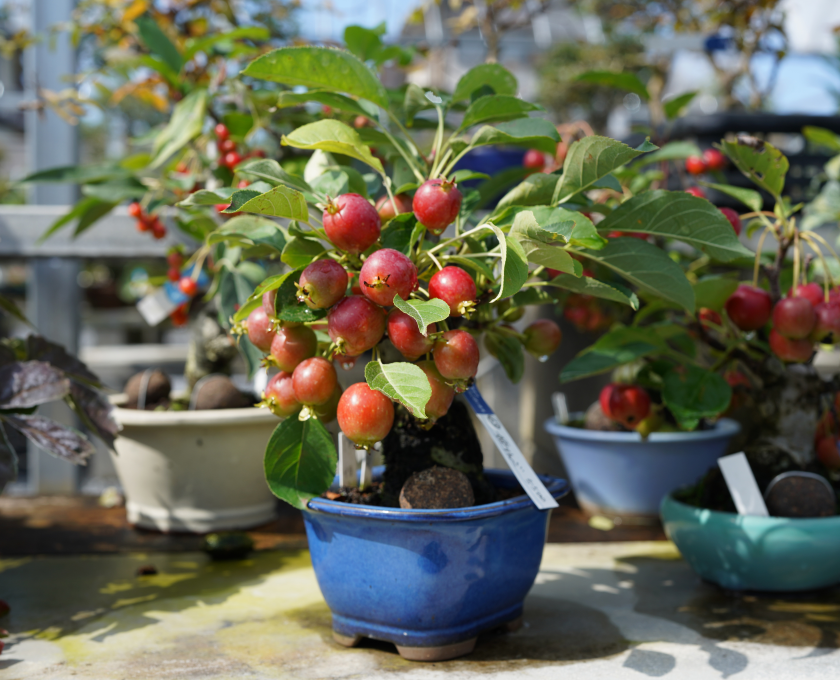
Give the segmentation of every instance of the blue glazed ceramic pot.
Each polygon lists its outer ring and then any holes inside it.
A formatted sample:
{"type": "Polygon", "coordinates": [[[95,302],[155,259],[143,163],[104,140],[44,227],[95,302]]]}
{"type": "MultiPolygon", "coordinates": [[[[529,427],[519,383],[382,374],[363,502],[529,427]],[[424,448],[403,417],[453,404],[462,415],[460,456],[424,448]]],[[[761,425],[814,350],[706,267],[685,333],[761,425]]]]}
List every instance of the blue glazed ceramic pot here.
{"type": "Polygon", "coordinates": [[[735,420],[721,419],[713,429],[693,432],[654,432],[645,441],[637,432],[605,432],[560,425],[553,418],[546,421],[545,429],[552,434],[579,504],[589,513],[611,516],[615,515],[657,519],[661,500],[673,490],[693,483],[715,465],[718,458],[726,454],[730,441],[741,429],[735,420]]]}
{"type": "Polygon", "coordinates": [[[698,508],[679,502],[669,495],[662,502],[661,513],[665,531],[692,568],[700,577],[731,590],[748,590],[786,592],[811,590],[840,584],[840,516],[808,519],[747,516],[698,508]]]}
{"type": "MultiPolygon", "coordinates": [[[[520,618],[524,599],[537,576],[546,536],[549,512],[536,509],[527,495],[489,504],[450,510],[411,510],[358,505],[313,498],[303,512],[313,566],[321,591],[333,615],[333,629],[338,641],[352,646],[363,636],[395,643],[403,657],[440,660],[470,652],[477,634],[520,618]]],[[[511,472],[487,470],[486,475],[497,487],[512,488],[518,486],[511,472]]],[[[565,480],[542,476],[542,480],[555,499],[569,492],[565,480]]]]}

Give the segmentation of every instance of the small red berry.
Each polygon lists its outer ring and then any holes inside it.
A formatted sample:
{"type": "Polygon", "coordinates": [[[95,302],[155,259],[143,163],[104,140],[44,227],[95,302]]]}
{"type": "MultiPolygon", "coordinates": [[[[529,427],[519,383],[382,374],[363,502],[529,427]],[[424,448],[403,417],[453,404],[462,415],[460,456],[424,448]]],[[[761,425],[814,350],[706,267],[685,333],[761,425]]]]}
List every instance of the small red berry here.
{"type": "Polygon", "coordinates": [[[269,352],[275,335],[275,331],[273,322],[266,313],[263,307],[261,306],[254,309],[247,318],[246,325],[248,337],[252,344],[264,352],[269,352]]]}
{"type": "Polygon", "coordinates": [[[412,199],[405,193],[395,195],[393,200],[387,195],[381,197],[376,203],[375,207],[383,223],[400,214],[412,212],[412,199]],[[396,204],[396,212],[393,205],[396,204]]]}
{"type": "MultiPolygon", "coordinates": [[[[394,308],[389,312],[387,319],[387,327],[388,337],[395,348],[411,361],[415,360],[432,351],[434,343],[433,339],[420,333],[417,323],[412,317],[398,309],[394,308]]],[[[434,334],[437,329],[436,324],[432,323],[427,326],[427,334],[434,334]]]]}
{"type": "Polygon", "coordinates": [[[385,315],[383,310],[365,297],[359,296],[350,296],[342,299],[331,309],[327,317],[328,325],[328,333],[333,342],[337,343],[340,349],[339,353],[351,356],[357,356],[377,345],[383,336],[385,329],[385,315]]]}
{"type": "Polygon", "coordinates": [[[268,382],[263,393],[263,399],[267,407],[277,416],[283,418],[289,417],[298,413],[302,409],[302,404],[295,399],[292,380],[292,375],[285,372],[280,372],[272,377],[268,382]]]}
{"type": "Polygon", "coordinates": [[[168,280],[172,282],[178,282],[181,277],[181,273],[179,267],[172,267],[168,269],[167,276],[168,280]]]}
{"type": "Polygon", "coordinates": [[[198,291],[198,286],[197,281],[188,276],[182,276],[179,282],[179,288],[181,292],[188,296],[192,297],[196,295],[198,291]]]}
{"type": "Polygon", "coordinates": [[[230,139],[225,140],[220,142],[218,146],[219,147],[219,151],[222,155],[229,153],[237,151],[237,145],[234,141],[230,139]]]}
{"type": "Polygon", "coordinates": [[[785,362],[796,363],[803,363],[808,361],[811,357],[814,351],[813,345],[809,340],[803,339],[790,339],[785,337],[774,329],[770,331],[768,339],[769,345],[778,358],[785,362]]]}
{"type": "Polygon", "coordinates": [[[687,172],[692,175],[700,175],[705,173],[708,169],[705,161],[701,157],[695,156],[688,157],[685,162],[685,167],[687,172]]]}
{"type": "Polygon", "coordinates": [[[183,256],[181,252],[177,250],[171,250],[167,255],[167,262],[170,267],[175,267],[179,268],[183,263],[183,256]]]}
{"type": "Polygon", "coordinates": [[[313,262],[304,269],[297,284],[298,300],[305,303],[310,309],[325,309],[333,306],[345,295],[347,287],[347,273],[341,265],[334,260],[327,258],[313,262]]]}
{"type": "Polygon", "coordinates": [[[137,219],[141,218],[143,214],[143,210],[141,205],[137,202],[132,202],[128,207],[128,214],[132,217],[137,219]]]}
{"type": "Polygon", "coordinates": [[[779,300],[773,308],[772,318],[774,329],[780,334],[787,338],[797,340],[805,338],[810,335],[816,323],[816,314],[813,306],[809,300],[803,297],[792,297],[779,300]]]}
{"type": "Polygon", "coordinates": [[[317,350],[317,335],[308,326],[283,326],[276,329],[274,338],[271,343],[270,353],[276,364],[281,370],[291,374],[301,362],[315,355],[317,350]]]}
{"type": "Polygon", "coordinates": [[[768,292],[750,285],[741,284],[726,302],[725,308],[732,322],[740,329],[744,331],[752,331],[763,327],[771,317],[773,307],[772,300],[768,292]]]}
{"type": "Polygon", "coordinates": [[[185,326],[188,322],[188,311],[186,305],[181,305],[171,312],[170,318],[174,326],[178,327],[185,326]]]}
{"type": "Polygon", "coordinates": [[[229,138],[229,131],[226,125],[222,123],[218,123],[214,128],[214,132],[218,141],[223,142],[229,138]]]}
{"type": "Polygon", "coordinates": [[[477,296],[477,289],[473,278],[463,269],[457,266],[449,265],[437,272],[431,277],[428,287],[429,297],[433,299],[440,299],[448,304],[451,317],[459,317],[466,313],[470,313],[474,307],[474,302],[477,296]]]}
{"type": "Polygon", "coordinates": [[[613,383],[603,388],[599,397],[601,408],[606,416],[621,423],[629,429],[635,429],[648,415],[650,411],[651,400],[647,392],[641,386],[613,383]]]}
{"type": "Polygon", "coordinates": [[[439,179],[432,179],[427,181],[416,191],[413,201],[413,211],[418,220],[431,232],[436,235],[442,233],[456,218],[461,208],[462,196],[455,183],[439,179]]]}
{"type": "Polygon", "coordinates": [[[353,125],[356,129],[360,129],[366,127],[372,127],[373,125],[372,121],[368,117],[361,115],[359,115],[354,118],[353,125]]]}
{"type": "Polygon", "coordinates": [[[332,244],[341,250],[354,254],[362,253],[372,246],[379,238],[381,230],[381,220],[375,208],[364,198],[360,194],[351,193],[341,195],[329,203],[323,213],[323,225],[326,233],[332,244]]]}
{"type": "Polygon", "coordinates": [[[433,352],[434,362],[443,377],[456,383],[456,391],[464,391],[466,382],[476,376],[480,355],[478,344],[471,334],[462,330],[452,330],[446,332],[436,341],[433,352]]]}
{"type": "Polygon", "coordinates": [[[416,364],[425,373],[431,388],[432,394],[424,409],[425,413],[430,420],[434,421],[446,415],[453,401],[456,392],[454,388],[448,385],[432,360],[424,360],[416,364]]]}
{"type": "Polygon", "coordinates": [[[721,171],[726,168],[727,164],[726,156],[720,151],[714,148],[704,150],[702,160],[706,166],[710,171],[721,171]]]}
{"type": "Polygon", "coordinates": [[[152,223],[151,228],[153,236],[156,240],[160,240],[164,238],[167,233],[167,229],[159,219],[156,217],[152,223]]]}
{"type": "Polygon", "coordinates": [[[226,167],[232,170],[243,160],[239,153],[235,151],[230,151],[232,152],[225,153],[222,159],[221,164],[226,167]]]}
{"type": "Polygon", "coordinates": [[[370,255],[361,268],[360,277],[361,288],[364,295],[369,299],[379,305],[384,306],[392,306],[395,295],[399,295],[405,301],[417,285],[417,269],[408,257],[396,250],[387,248],[378,250],[370,255]]]}
{"type": "Polygon", "coordinates": [[[705,191],[700,187],[696,186],[692,186],[685,190],[685,192],[693,196],[700,198],[706,198],[705,191]]]}
{"type": "Polygon", "coordinates": [[[523,332],[525,339],[524,347],[531,354],[541,360],[545,359],[556,351],[562,340],[562,333],[560,328],[554,321],[547,319],[538,319],[529,325],[523,332]]]}
{"type": "Polygon", "coordinates": [[[722,324],[722,319],[719,313],[714,310],[706,308],[700,308],[697,315],[700,322],[704,329],[710,330],[712,325],[719,326],[722,324]]]}
{"type": "Polygon", "coordinates": [[[727,207],[718,208],[730,223],[737,236],[740,235],[742,228],[742,223],[740,217],[736,211],[727,207]]]}
{"type": "Polygon", "coordinates": [[[343,433],[359,447],[369,447],[385,438],[390,431],[394,420],[394,409],[393,402],[381,392],[371,389],[366,383],[360,382],[352,385],[343,393],[339,401],[337,411],[338,424],[343,433]]]}
{"type": "Polygon", "coordinates": [[[242,189],[247,188],[250,184],[251,183],[247,180],[242,179],[237,183],[237,187],[238,189],[242,189]]]}
{"type": "Polygon", "coordinates": [[[835,302],[819,302],[814,308],[816,319],[815,325],[808,338],[813,342],[828,343],[834,344],[840,342],[840,305],[835,302]]]}
{"type": "Polygon", "coordinates": [[[788,292],[787,297],[801,297],[810,301],[812,305],[816,306],[818,304],[825,301],[824,289],[821,285],[815,282],[810,282],[790,289],[788,292]]]}
{"type": "Polygon", "coordinates": [[[151,223],[147,220],[141,218],[136,221],[136,227],[137,231],[141,232],[145,232],[150,231],[152,227],[151,223]]]}
{"type": "Polygon", "coordinates": [[[294,394],[297,401],[305,405],[312,406],[326,403],[338,387],[338,381],[336,372],[332,363],[323,357],[312,357],[301,362],[295,369],[292,376],[294,394]]]}
{"type": "Polygon", "coordinates": [[[535,171],[542,171],[546,164],[546,159],[545,154],[535,149],[529,149],[525,154],[523,160],[523,167],[531,169],[535,171]]]}

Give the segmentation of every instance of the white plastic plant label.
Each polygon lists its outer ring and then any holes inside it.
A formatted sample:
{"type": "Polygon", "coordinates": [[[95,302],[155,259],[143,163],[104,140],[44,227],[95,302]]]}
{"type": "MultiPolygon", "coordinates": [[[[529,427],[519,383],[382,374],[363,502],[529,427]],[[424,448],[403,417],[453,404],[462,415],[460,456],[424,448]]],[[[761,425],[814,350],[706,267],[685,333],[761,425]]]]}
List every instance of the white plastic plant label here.
{"type": "Polygon", "coordinates": [[[339,487],[358,487],[356,450],[353,444],[343,433],[339,433],[338,438],[338,465],[339,487]]]}
{"type": "MultiPolygon", "coordinates": [[[[137,309],[149,326],[155,326],[163,321],[180,305],[188,302],[191,298],[181,291],[177,282],[167,281],[163,286],[140,300],[137,304],[137,309]]],[[[200,289],[206,288],[210,284],[209,276],[202,270],[196,281],[200,289]]],[[[182,271],[182,276],[192,276],[193,266],[182,271]]]]}
{"type": "Polygon", "coordinates": [[[552,404],[557,422],[563,425],[567,425],[569,421],[569,414],[567,402],[565,394],[561,392],[555,392],[552,396],[552,404]]]}
{"type": "Polygon", "coordinates": [[[740,452],[735,454],[722,457],[718,459],[719,466],[739,514],[757,516],[770,516],[755,478],[744,453],[740,452]]]}
{"type": "Polygon", "coordinates": [[[528,463],[510,435],[485,401],[477,388],[473,384],[464,394],[474,413],[488,432],[513,473],[524,490],[538,509],[545,510],[558,507],[558,503],[554,499],[528,463]]]}

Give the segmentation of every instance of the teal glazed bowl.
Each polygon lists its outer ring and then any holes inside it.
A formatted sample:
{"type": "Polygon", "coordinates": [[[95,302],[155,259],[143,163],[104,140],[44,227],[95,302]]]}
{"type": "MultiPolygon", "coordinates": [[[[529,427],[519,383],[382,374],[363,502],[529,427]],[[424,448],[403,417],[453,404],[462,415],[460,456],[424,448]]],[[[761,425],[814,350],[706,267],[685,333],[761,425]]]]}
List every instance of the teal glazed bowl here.
{"type": "Polygon", "coordinates": [[[840,516],[805,519],[749,516],[698,508],[676,501],[670,493],[662,502],[661,515],[666,535],[677,547],[684,558],[699,576],[726,589],[783,592],[803,591],[824,588],[840,583],[840,516]]]}

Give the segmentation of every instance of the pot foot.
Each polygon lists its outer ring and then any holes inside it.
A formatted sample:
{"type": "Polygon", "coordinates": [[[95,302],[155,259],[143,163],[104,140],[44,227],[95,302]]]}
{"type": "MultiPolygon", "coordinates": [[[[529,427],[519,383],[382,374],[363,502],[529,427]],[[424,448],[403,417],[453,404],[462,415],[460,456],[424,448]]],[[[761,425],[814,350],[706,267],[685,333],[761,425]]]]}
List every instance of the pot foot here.
{"type": "Polygon", "coordinates": [[[521,614],[520,616],[506,623],[502,627],[503,632],[511,633],[515,632],[522,628],[524,623],[524,618],[521,614]]]}
{"type": "Polygon", "coordinates": [[[363,636],[359,635],[347,636],[349,635],[343,635],[333,630],[333,637],[336,642],[341,645],[347,647],[354,647],[358,645],[361,640],[363,636]]]}
{"type": "Polygon", "coordinates": [[[477,638],[474,638],[453,644],[425,647],[415,647],[396,645],[397,650],[402,657],[407,660],[432,662],[449,660],[466,655],[472,652],[475,646],[477,638]]]}

